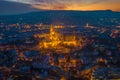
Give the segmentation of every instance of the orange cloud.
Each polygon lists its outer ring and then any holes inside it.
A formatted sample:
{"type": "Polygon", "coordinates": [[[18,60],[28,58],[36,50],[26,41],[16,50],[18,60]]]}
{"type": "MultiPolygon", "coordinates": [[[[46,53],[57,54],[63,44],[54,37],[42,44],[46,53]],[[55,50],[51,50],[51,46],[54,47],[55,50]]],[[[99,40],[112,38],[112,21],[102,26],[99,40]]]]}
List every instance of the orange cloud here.
{"type": "Polygon", "coordinates": [[[43,4],[36,4],[38,5],[34,4],[31,6],[38,9],[51,10],[104,10],[109,9],[115,11],[120,11],[119,9],[119,5],[120,1],[115,0],[117,1],[109,1],[107,0],[106,2],[104,1],[100,2],[96,2],[87,4],[86,2],[86,4],[82,3],[73,2],[72,4],[71,2],[69,3],[70,2],[65,3],[67,2],[63,3],[64,2],[59,3],[45,4],[41,3],[43,4]]]}

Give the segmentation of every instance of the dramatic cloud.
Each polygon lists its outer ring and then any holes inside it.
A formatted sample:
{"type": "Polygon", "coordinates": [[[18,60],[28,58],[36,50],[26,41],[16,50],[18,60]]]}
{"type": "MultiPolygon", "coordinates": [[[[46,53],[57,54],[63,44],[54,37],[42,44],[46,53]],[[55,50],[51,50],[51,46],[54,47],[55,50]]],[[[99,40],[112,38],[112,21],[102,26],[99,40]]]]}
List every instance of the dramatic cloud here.
{"type": "Polygon", "coordinates": [[[38,10],[36,9],[32,7],[30,7],[32,6],[28,4],[24,4],[16,2],[11,2],[0,0],[0,14],[15,14],[29,12],[38,10]]]}
{"type": "Polygon", "coordinates": [[[17,2],[22,3],[29,4],[33,7],[38,9],[51,10],[94,10],[103,9],[101,10],[105,9],[118,10],[118,8],[114,6],[118,6],[119,4],[117,3],[120,3],[120,0],[5,0],[8,1],[17,2]],[[104,8],[100,8],[100,6],[104,6],[104,8]],[[110,6],[112,3],[112,7],[110,6]],[[118,5],[115,5],[116,4],[118,5]]]}
{"type": "Polygon", "coordinates": [[[80,7],[89,5],[94,4],[102,1],[98,0],[6,0],[9,1],[17,2],[31,4],[33,7],[41,9],[55,9],[55,10],[59,9],[57,10],[62,9],[69,9],[71,7],[78,7],[79,6],[80,7]]]}
{"type": "MultiPolygon", "coordinates": [[[[114,9],[115,7],[115,3],[116,5],[117,6],[120,1],[118,0],[34,0],[34,4],[31,5],[34,7],[40,9],[50,9],[54,10],[52,9],[56,10],[60,10],[58,9],[65,10],[90,10],[94,9],[92,10],[96,9],[94,10],[100,9],[100,7],[96,5],[99,5],[104,6],[104,9],[114,9]],[[113,5],[111,8],[110,5],[113,5]],[[97,6],[94,6],[95,5],[97,6]],[[95,7],[92,7],[93,6],[95,7]]],[[[102,7],[101,9],[103,9],[102,7]]]]}
{"type": "Polygon", "coordinates": [[[13,13],[21,12],[34,11],[37,9],[42,10],[104,10],[108,9],[116,11],[120,11],[119,6],[120,0],[0,0],[0,9],[2,13],[5,12],[9,12],[9,11],[13,13]]]}

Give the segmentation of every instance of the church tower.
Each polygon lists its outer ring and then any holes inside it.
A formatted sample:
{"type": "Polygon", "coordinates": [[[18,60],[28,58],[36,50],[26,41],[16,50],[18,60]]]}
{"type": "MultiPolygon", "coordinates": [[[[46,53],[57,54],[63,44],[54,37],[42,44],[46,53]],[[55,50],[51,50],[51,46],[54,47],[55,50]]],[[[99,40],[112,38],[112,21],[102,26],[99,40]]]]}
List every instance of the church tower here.
{"type": "Polygon", "coordinates": [[[89,27],[89,22],[88,24],[87,22],[85,27],[89,27]]]}

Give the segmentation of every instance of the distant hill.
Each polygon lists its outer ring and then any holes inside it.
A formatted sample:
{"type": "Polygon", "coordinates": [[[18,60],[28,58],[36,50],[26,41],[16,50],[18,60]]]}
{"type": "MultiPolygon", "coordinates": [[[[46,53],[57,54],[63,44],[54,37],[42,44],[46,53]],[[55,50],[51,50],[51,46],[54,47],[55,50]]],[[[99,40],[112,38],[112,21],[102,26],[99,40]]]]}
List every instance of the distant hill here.
{"type": "Polygon", "coordinates": [[[91,11],[70,11],[58,10],[54,11],[54,10],[52,11],[45,11],[33,12],[24,14],[14,15],[0,15],[0,22],[5,23],[27,23],[32,24],[36,23],[51,24],[63,24],[61,23],[68,25],[83,25],[87,23],[91,24],[92,25],[120,25],[120,12],[114,12],[109,10],[91,11]]]}

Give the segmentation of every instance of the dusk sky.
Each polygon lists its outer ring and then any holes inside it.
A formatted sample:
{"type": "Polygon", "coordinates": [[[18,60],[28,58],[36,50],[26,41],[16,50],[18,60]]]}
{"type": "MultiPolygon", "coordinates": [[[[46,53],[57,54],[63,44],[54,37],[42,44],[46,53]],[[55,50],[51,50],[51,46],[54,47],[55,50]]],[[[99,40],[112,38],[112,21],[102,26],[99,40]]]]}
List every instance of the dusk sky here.
{"type": "Polygon", "coordinates": [[[119,7],[120,1],[120,0],[0,0],[0,14],[6,14],[11,13],[9,14],[15,13],[19,13],[28,12],[42,10],[107,10],[120,11],[120,5],[119,7]]]}

